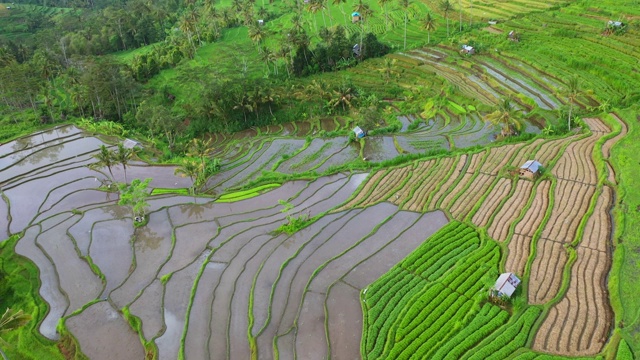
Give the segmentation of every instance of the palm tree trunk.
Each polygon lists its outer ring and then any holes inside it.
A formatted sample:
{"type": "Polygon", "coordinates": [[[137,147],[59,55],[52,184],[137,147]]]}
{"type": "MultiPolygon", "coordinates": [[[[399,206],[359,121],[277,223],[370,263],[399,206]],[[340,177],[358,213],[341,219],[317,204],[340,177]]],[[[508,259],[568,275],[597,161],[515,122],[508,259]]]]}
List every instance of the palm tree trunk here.
{"type": "Polygon", "coordinates": [[[404,23],[404,46],[403,50],[406,50],[406,45],[407,27],[407,13],[405,10],[404,23]]]}
{"type": "Polygon", "coordinates": [[[571,119],[572,115],[573,101],[570,101],[570,109],[568,117],[568,130],[571,131],[571,119]]]}

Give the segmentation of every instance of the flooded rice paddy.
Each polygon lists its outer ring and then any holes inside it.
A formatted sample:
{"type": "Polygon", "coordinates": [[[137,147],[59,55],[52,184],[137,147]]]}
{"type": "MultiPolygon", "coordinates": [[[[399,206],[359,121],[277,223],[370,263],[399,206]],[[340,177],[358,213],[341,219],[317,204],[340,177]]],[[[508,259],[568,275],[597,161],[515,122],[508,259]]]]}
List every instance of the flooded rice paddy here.
{"type": "MultiPolygon", "coordinates": [[[[1,236],[25,231],[15,248],[17,253],[31,259],[40,271],[40,294],[51,308],[37,328],[45,337],[58,340],[57,325],[61,319],[90,359],[142,359],[145,351],[139,337],[156,344],[159,359],[250,358],[253,348],[260,358],[326,358],[353,358],[358,356],[362,321],[359,299],[360,290],[384,273],[448,221],[443,212],[419,213],[399,210],[395,204],[383,203],[364,209],[331,212],[349,199],[368,175],[340,173],[310,181],[294,181],[254,198],[232,203],[215,203],[212,199],[169,195],[151,196],[148,225],[135,229],[129,209],[117,205],[118,195],[99,188],[107,175],[87,168],[102,141],[71,126],[37,134],[0,146],[2,165],[2,198],[0,214],[4,219],[1,236]],[[287,221],[286,216],[304,216],[317,219],[306,228],[291,235],[273,232],[287,221]],[[139,329],[131,326],[122,313],[126,311],[140,321],[139,329]],[[286,200],[293,206],[287,213],[278,200],[286,200]]],[[[213,182],[224,180],[228,186],[236,185],[260,172],[262,163],[296,171],[296,164],[322,170],[359,155],[359,149],[340,138],[313,147],[313,152],[302,155],[303,141],[281,139],[270,142],[246,165],[239,158],[235,168],[222,172],[213,182]],[[273,160],[283,151],[299,152],[286,162],[273,160]],[[305,161],[324,147],[328,151],[305,161]]],[[[152,187],[187,187],[189,180],[174,176],[174,167],[139,164],[127,168],[128,179],[153,177],[152,187]]],[[[373,137],[363,152],[375,162],[398,155],[392,137],[373,137]]],[[[116,166],[114,176],[124,179],[124,172],[116,166]]]]}

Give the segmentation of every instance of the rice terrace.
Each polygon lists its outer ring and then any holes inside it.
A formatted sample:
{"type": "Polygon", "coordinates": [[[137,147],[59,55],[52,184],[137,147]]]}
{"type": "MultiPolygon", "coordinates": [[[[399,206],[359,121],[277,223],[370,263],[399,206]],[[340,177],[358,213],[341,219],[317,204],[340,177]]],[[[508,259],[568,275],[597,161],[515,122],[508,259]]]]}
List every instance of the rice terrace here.
{"type": "Polygon", "coordinates": [[[640,122],[640,8],[636,1],[434,0],[273,0],[267,1],[18,0],[0,5],[0,355],[4,359],[518,359],[636,359],[640,358],[640,143],[635,139],[640,122]]]}

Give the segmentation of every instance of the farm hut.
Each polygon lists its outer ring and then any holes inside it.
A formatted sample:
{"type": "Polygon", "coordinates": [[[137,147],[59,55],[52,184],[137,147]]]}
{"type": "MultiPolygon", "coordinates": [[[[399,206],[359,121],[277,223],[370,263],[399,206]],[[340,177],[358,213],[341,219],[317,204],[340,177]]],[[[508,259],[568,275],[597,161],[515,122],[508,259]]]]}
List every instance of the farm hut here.
{"type": "Polygon", "coordinates": [[[525,164],[520,167],[519,174],[520,176],[528,178],[533,179],[539,175],[540,170],[542,166],[540,163],[535,160],[528,160],[525,164]]]}
{"type": "Polygon", "coordinates": [[[352,18],[352,23],[355,23],[360,21],[361,20],[361,16],[359,12],[354,12],[351,14],[352,18]]]}
{"type": "Polygon", "coordinates": [[[472,55],[475,53],[475,49],[471,46],[464,44],[466,45],[462,45],[461,53],[466,54],[472,55]]]}
{"type": "Polygon", "coordinates": [[[493,20],[489,20],[488,23],[490,25],[496,25],[498,22],[499,21],[493,20]]]}
{"type": "Polygon", "coordinates": [[[141,148],[141,147],[140,143],[134,140],[129,139],[125,139],[123,142],[123,147],[129,149],[137,148],[141,148]]]}
{"type": "Polygon", "coordinates": [[[493,288],[493,293],[499,297],[504,296],[510,297],[515,291],[517,287],[521,281],[515,274],[511,273],[504,273],[499,276],[493,288]]]}
{"type": "Polygon", "coordinates": [[[608,27],[616,28],[620,28],[624,26],[624,23],[623,23],[619,21],[615,21],[609,20],[607,24],[608,27]]]}
{"type": "Polygon", "coordinates": [[[510,41],[519,42],[519,35],[516,31],[512,30],[508,33],[508,38],[510,41]]]}
{"type": "Polygon", "coordinates": [[[263,19],[259,19],[258,21],[258,25],[263,26],[265,22],[264,21],[263,19]]]}
{"type": "Polygon", "coordinates": [[[363,138],[365,136],[365,132],[358,126],[356,126],[353,130],[357,139],[363,138]]]}
{"type": "Polygon", "coordinates": [[[354,56],[359,57],[361,52],[360,46],[359,44],[355,44],[353,47],[353,52],[354,56]]]}

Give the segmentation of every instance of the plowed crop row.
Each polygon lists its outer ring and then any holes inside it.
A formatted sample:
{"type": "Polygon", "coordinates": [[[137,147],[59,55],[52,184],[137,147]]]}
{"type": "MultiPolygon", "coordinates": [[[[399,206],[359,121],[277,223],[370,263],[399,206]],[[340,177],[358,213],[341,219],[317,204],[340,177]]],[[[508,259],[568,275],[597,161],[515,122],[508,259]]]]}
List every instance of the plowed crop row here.
{"type": "Polygon", "coordinates": [[[583,118],[582,120],[585,122],[592,132],[597,132],[608,133],[612,131],[609,128],[601,119],[597,118],[583,118]]]}
{"type": "Polygon", "coordinates": [[[584,229],[584,234],[579,246],[582,246],[601,251],[606,252],[610,244],[611,232],[611,216],[609,212],[612,204],[612,189],[605,185],[602,192],[599,196],[593,213],[588,220],[584,229]]]}
{"type": "Polygon", "coordinates": [[[529,302],[533,304],[543,304],[555,297],[562,281],[562,272],[567,259],[566,251],[560,242],[553,241],[540,238],[537,243],[537,250],[535,259],[532,265],[529,283],[529,302]]]}
{"type": "Polygon", "coordinates": [[[363,203],[364,206],[369,206],[384,200],[389,197],[392,191],[402,184],[402,183],[410,173],[410,167],[406,165],[405,167],[394,169],[384,176],[363,203]]]}
{"type": "Polygon", "coordinates": [[[567,293],[560,303],[551,308],[547,317],[540,328],[533,345],[535,350],[564,355],[592,355],[600,352],[607,339],[611,320],[609,307],[606,301],[606,279],[609,260],[606,252],[599,251],[580,246],[577,249],[577,261],[572,267],[570,284],[567,293]]]}
{"type": "Polygon", "coordinates": [[[505,196],[507,196],[511,189],[511,181],[505,178],[501,178],[494,187],[483,203],[482,205],[473,217],[472,222],[480,227],[484,227],[488,222],[491,216],[505,196]]]}
{"type": "Polygon", "coordinates": [[[572,242],[579,224],[588,209],[592,197],[595,191],[594,186],[559,179],[554,190],[554,203],[550,218],[542,233],[542,237],[553,240],[565,243],[572,242]]]}
{"type": "Polygon", "coordinates": [[[450,211],[453,216],[460,219],[466,216],[490,187],[495,178],[492,176],[484,174],[479,174],[472,183],[455,202],[451,207],[450,211]]]}
{"type": "Polygon", "coordinates": [[[480,172],[492,175],[497,175],[500,170],[506,165],[515,153],[517,151],[524,145],[520,142],[519,144],[509,145],[489,149],[490,153],[480,170],[480,172]]]}
{"type": "Polygon", "coordinates": [[[447,162],[448,168],[443,167],[433,178],[433,181],[426,182],[421,185],[421,189],[416,190],[410,203],[406,205],[410,210],[417,211],[435,209],[436,200],[439,195],[447,190],[451,183],[453,183],[461,173],[466,162],[467,156],[463,155],[459,158],[450,158],[450,162],[447,162]],[[457,163],[451,173],[451,167],[454,166],[456,159],[457,163]]]}
{"type": "Polygon", "coordinates": [[[531,237],[518,234],[514,234],[508,245],[508,250],[509,250],[505,267],[506,272],[512,272],[516,274],[524,274],[526,262],[527,262],[530,252],[531,237]]]}
{"type": "Polygon", "coordinates": [[[595,143],[599,137],[595,136],[590,137],[571,143],[566,149],[554,167],[552,173],[560,179],[571,180],[587,184],[595,185],[597,182],[597,171],[592,159],[592,155],[595,143]]]}
{"type": "MultiPolygon", "coordinates": [[[[510,164],[515,167],[519,167],[523,165],[526,161],[535,159],[536,149],[546,140],[542,139],[537,139],[529,144],[522,146],[514,157],[510,164]]],[[[546,164],[542,164],[543,166],[546,164]]]]}
{"type": "Polygon", "coordinates": [[[549,195],[551,182],[547,181],[543,181],[537,186],[534,200],[532,204],[525,214],[520,222],[515,226],[515,233],[529,236],[533,236],[534,233],[540,225],[543,219],[549,203],[549,195]]]}
{"type": "MultiPolygon", "coordinates": [[[[444,197],[440,205],[441,208],[448,209],[453,205],[453,203],[459,194],[470,185],[472,181],[475,177],[475,174],[471,173],[465,172],[455,186],[447,189],[446,193],[442,194],[444,197]]],[[[438,200],[435,196],[434,199],[436,201],[438,200]]]]}
{"type": "Polygon", "coordinates": [[[603,156],[606,160],[610,158],[610,150],[613,145],[627,134],[628,130],[627,125],[614,113],[608,114],[620,124],[622,129],[619,134],[612,138],[607,140],[602,147],[603,156]]]}
{"type": "Polygon", "coordinates": [[[373,188],[377,186],[383,176],[387,172],[383,171],[378,171],[371,176],[367,181],[365,185],[359,192],[357,196],[351,200],[346,204],[335,211],[340,211],[353,208],[360,205],[361,201],[362,203],[372,190],[373,188]]]}
{"type": "Polygon", "coordinates": [[[466,171],[468,173],[475,173],[480,167],[487,153],[486,151],[481,151],[483,152],[476,153],[472,155],[470,159],[470,163],[466,171]]]}
{"type": "Polygon", "coordinates": [[[390,201],[397,205],[409,197],[410,194],[414,187],[419,186],[432,172],[436,171],[437,164],[439,160],[430,160],[421,162],[413,169],[411,177],[407,183],[400,189],[391,196],[390,201]]]}
{"type": "Polygon", "coordinates": [[[557,157],[567,143],[574,141],[578,138],[578,136],[574,136],[565,139],[545,142],[545,143],[541,145],[534,158],[544,166],[548,166],[551,161],[557,157]]]}
{"type": "Polygon", "coordinates": [[[494,239],[500,241],[505,241],[508,234],[509,228],[515,219],[519,216],[521,211],[528,202],[534,184],[529,181],[518,181],[516,184],[516,189],[512,195],[504,204],[494,218],[492,223],[488,229],[488,234],[494,239]]]}

